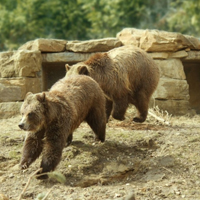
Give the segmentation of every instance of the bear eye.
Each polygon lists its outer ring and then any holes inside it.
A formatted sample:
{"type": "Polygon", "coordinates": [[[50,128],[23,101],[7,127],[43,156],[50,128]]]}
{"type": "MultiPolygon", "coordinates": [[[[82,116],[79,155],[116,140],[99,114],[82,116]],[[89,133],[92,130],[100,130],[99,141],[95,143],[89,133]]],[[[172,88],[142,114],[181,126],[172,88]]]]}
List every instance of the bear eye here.
{"type": "Polygon", "coordinates": [[[29,113],[28,112],[28,117],[31,118],[35,115],[34,114],[33,112],[29,113]]]}

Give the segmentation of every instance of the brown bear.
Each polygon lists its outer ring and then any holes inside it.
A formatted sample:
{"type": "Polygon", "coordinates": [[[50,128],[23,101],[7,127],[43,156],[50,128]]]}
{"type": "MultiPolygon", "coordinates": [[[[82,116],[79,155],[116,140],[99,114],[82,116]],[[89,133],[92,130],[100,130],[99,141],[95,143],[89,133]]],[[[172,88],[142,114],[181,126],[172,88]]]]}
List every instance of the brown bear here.
{"type": "MultiPolygon", "coordinates": [[[[61,158],[62,151],[66,144],[70,144],[72,140],[72,132],[79,126],[81,122],[86,121],[94,132],[96,140],[104,142],[105,138],[106,121],[105,98],[103,91],[93,79],[89,77],[81,75],[73,75],[61,79],[52,86],[49,92],[38,93],[36,94],[28,93],[26,96],[21,108],[22,119],[19,124],[20,128],[28,132],[27,137],[24,143],[20,165],[21,169],[25,169],[26,168],[39,157],[42,151],[43,153],[41,165],[42,170],[39,174],[48,172],[54,170],[61,158]]],[[[47,175],[39,175],[39,179],[49,178],[47,175]]]]}
{"type": "Polygon", "coordinates": [[[66,76],[73,74],[82,74],[90,76],[99,83],[100,86],[103,90],[107,97],[106,106],[107,120],[111,113],[114,119],[123,120],[127,108],[129,103],[134,104],[138,111],[138,115],[132,119],[136,122],[145,122],[148,112],[148,107],[150,99],[158,84],[160,75],[159,74],[159,68],[151,57],[143,50],[133,46],[129,45],[116,48],[111,50],[106,53],[97,53],[92,56],[87,60],[83,62],[78,63],[70,67],[68,64],[65,65],[67,72],[66,76]]]}

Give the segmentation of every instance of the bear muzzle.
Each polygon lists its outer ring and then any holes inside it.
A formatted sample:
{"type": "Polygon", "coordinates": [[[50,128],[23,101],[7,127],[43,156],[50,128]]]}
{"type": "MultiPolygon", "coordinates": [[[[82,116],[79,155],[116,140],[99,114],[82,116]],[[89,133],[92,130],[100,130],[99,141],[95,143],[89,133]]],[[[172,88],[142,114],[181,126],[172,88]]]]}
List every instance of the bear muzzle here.
{"type": "Polygon", "coordinates": [[[18,125],[20,129],[25,130],[25,124],[22,122],[21,121],[18,125]]]}
{"type": "Polygon", "coordinates": [[[20,129],[24,130],[28,130],[31,128],[29,127],[30,125],[27,120],[27,117],[25,116],[24,115],[18,125],[20,129]]]}

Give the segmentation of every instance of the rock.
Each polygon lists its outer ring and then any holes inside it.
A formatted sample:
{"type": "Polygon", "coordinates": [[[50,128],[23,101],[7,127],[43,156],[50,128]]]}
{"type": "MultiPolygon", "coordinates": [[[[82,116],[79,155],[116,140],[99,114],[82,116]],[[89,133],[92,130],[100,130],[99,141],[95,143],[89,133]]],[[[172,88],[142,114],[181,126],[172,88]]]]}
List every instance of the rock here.
{"type": "MultiPolygon", "coordinates": [[[[114,199],[121,200],[136,200],[134,191],[131,192],[127,195],[123,197],[119,197],[122,195],[120,194],[115,194],[115,195],[114,199]]],[[[107,199],[110,200],[112,199],[107,199]]]]}
{"type": "Polygon", "coordinates": [[[42,59],[41,55],[39,51],[17,51],[16,55],[16,59],[15,68],[16,76],[25,77],[35,77],[37,72],[39,72],[41,70],[42,64],[42,59]]]}
{"type": "Polygon", "coordinates": [[[187,52],[188,54],[189,55],[182,60],[184,61],[191,61],[189,62],[193,61],[197,62],[200,61],[200,51],[191,51],[187,52]]]}
{"type": "Polygon", "coordinates": [[[189,55],[188,54],[187,52],[183,50],[184,51],[179,51],[175,52],[171,53],[173,52],[155,52],[147,53],[154,59],[162,59],[177,58],[185,58],[189,55]]]}
{"type": "Polygon", "coordinates": [[[9,177],[10,178],[14,178],[14,174],[13,173],[9,174],[8,178],[9,177]]]}
{"type": "Polygon", "coordinates": [[[26,77],[24,76],[31,77],[35,77],[37,72],[41,71],[42,61],[41,53],[39,51],[35,51],[19,50],[21,51],[4,52],[0,53],[0,77],[4,78],[17,77],[26,77]]]}
{"type": "Polygon", "coordinates": [[[150,52],[152,53],[147,53],[154,59],[167,59],[169,57],[169,53],[163,52],[150,52]]]}
{"type": "Polygon", "coordinates": [[[5,103],[0,103],[0,119],[6,119],[20,114],[20,108],[22,104],[22,102],[3,102],[5,103]]]}
{"type": "Polygon", "coordinates": [[[188,85],[186,80],[182,80],[167,78],[160,78],[160,80],[157,88],[153,95],[153,98],[158,99],[166,100],[168,99],[173,100],[171,99],[180,100],[189,100],[189,85],[188,85]]]}
{"type": "Polygon", "coordinates": [[[136,193],[132,192],[130,193],[126,196],[123,198],[121,199],[124,200],[136,200],[135,195],[135,194],[136,193]]]}
{"type": "Polygon", "coordinates": [[[110,162],[109,165],[105,166],[104,171],[105,174],[110,174],[115,175],[113,174],[118,174],[123,173],[121,174],[125,173],[130,170],[130,167],[126,166],[128,165],[121,164],[117,162],[110,162]]]}
{"type": "Polygon", "coordinates": [[[84,61],[88,59],[92,54],[93,53],[76,53],[68,52],[65,52],[61,53],[48,53],[42,54],[42,62],[47,62],[49,63],[56,62],[54,63],[58,62],[71,63],[84,61]]]}
{"type": "Polygon", "coordinates": [[[48,39],[41,38],[39,39],[35,39],[37,40],[30,41],[26,43],[19,48],[19,50],[31,50],[45,52],[61,52],[65,51],[67,41],[65,40],[48,39]]]}
{"type": "Polygon", "coordinates": [[[158,182],[164,179],[166,176],[164,173],[161,173],[157,170],[153,170],[155,169],[151,170],[145,173],[145,174],[142,178],[141,180],[147,182],[153,181],[155,182],[159,181],[158,182]]]}
{"type": "Polygon", "coordinates": [[[162,167],[166,167],[169,168],[175,166],[175,160],[172,156],[166,155],[167,156],[158,158],[158,164],[162,166],[162,167]]]}
{"type": "Polygon", "coordinates": [[[0,77],[10,77],[15,76],[14,61],[15,63],[13,56],[16,53],[12,51],[7,51],[9,52],[1,52],[0,55],[0,77]]]}
{"type": "Polygon", "coordinates": [[[184,73],[184,68],[181,61],[179,60],[181,59],[168,59],[166,60],[155,60],[155,61],[159,67],[160,71],[160,76],[163,77],[171,78],[176,79],[185,80],[186,78],[185,71],[184,73]]]}
{"type": "Polygon", "coordinates": [[[105,38],[103,39],[99,39],[84,41],[71,41],[67,43],[66,48],[67,51],[80,52],[88,53],[95,52],[106,52],[112,49],[117,47],[122,46],[122,42],[115,38],[105,38]]]}
{"type": "Polygon", "coordinates": [[[175,115],[185,115],[186,113],[189,114],[193,114],[191,115],[195,114],[194,110],[192,110],[190,106],[188,101],[186,100],[163,100],[155,99],[153,103],[154,105],[159,107],[160,110],[166,111],[170,114],[175,115]]]}
{"type": "Polygon", "coordinates": [[[117,34],[117,38],[125,45],[131,44],[139,47],[149,52],[164,52],[169,51],[174,52],[180,50],[189,48],[193,50],[200,50],[200,42],[198,39],[191,36],[183,35],[180,33],[170,32],[155,30],[147,30],[149,29],[144,30],[132,28],[126,28],[117,34]]]}
{"type": "Polygon", "coordinates": [[[169,53],[168,58],[184,58],[188,56],[188,53],[187,52],[183,50],[184,51],[178,51],[173,53],[169,53]]]}
{"type": "Polygon", "coordinates": [[[41,82],[40,78],[13,78],[7,79],[1,78],[0,81],[0,102],[5,102],[20,101],[24,100],[24,98],[27,92],[32,92],[34,93],[41,92],[41,82]]]}

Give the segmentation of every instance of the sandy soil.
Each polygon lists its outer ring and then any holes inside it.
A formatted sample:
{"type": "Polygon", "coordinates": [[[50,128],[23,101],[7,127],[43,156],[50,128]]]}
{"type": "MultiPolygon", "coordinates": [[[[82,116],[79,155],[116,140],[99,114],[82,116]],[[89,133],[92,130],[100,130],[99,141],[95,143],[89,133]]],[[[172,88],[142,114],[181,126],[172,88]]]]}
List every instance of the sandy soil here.
{"type": "Polygon", "coordinates": [[[55,173],[50,174],[51,178],[43,181],[38,180],[34,177],[29,180],[32,174],[39,168],[40,162],[40,158],[27,169],[23,171],[19,170],[18,164],[20,160],[25,133],[19,129],[17,125],[20,120],[20,116],[0,120],[0,126],[1,130],[0,139],[0,192],[10,199],[17,200],[28,182],[30,183],[28,187],[25,191],[21,199],[42,199],[49,191],[49,195],[44,199],[75,200],[102,200],[106,199],[129,200],[146,200],[179,199],[196,200],[200,199],[200,116],[186,117],[188,116],[176,117],[171,117],[169,126],[157,122],[153,117],[149,116],[146,122],[142,124],[133,123],[131,119],[133,115],[131,108],[127,113],[125,121],[121,122],[111,119],[107,126],[107,133],[105,143],[99,144],[94,143],[91,129],[84,122],[74,133],[74,139],[71,145],[63,150],[62,160],[58,166],[55,173]]]}

